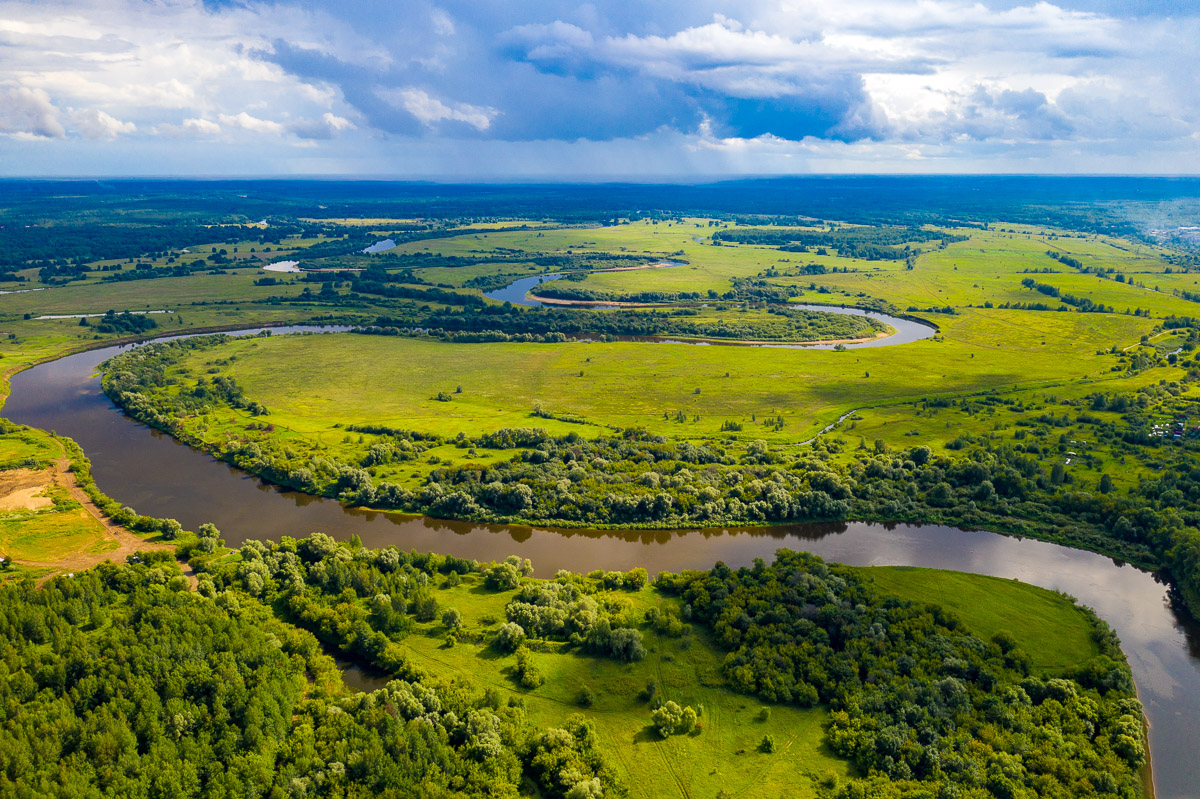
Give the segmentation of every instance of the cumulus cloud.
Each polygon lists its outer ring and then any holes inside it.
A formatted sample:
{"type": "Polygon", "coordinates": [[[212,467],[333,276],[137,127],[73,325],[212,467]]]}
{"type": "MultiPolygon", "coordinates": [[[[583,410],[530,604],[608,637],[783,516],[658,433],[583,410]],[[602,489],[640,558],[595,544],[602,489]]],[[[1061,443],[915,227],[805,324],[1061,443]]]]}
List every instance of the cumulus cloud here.
{"type": "Polygon", "coordinates": [[[320,52],[335,51],[362,64],[387,62],[386,52],[339,20],[320,12],[306,12],[283,5],[251,2],[223,5],[194,0],[148,3],[137,0],[67,0],[45,5],[0,0],[0,45],[6,53],[0,64],[0,84],[9,84],[1,109],[3,131],[48,138],[108,139],[149,135],[212,137],[231,130],[283,136],[289,128],[277,119],[310,120],[306,130],[338,130],[323,121],[325,113],[344,120],[349,110],[334,86],[298,79],[268,58],[274,37],[281,36],[320,52]],[[279,116],[254,111],[270,106],[279,116]],[[73,109],[65,116],[55,107],[73,109]]]}
{"type": "Polygon", "coordinates": [[[221,126],[209,120],[198,118],[189,118],[178,124],[166,123],[155,126],[154,132],[162,135],[178,137],[211,138],[221,133],[221,126]]]}
{"type": "Polygon", "coordinates": [[[137,128],[136,124],[132,122],[119,120],[102,110],[93,108],[75,112],[71,117],[75,128],[85,138],[94,140],[111,139],[136,132],[137,128]]]}
{"type": "Polygon", "coordinates": [[[44,90],[16,86],[0,87],[0,133],[38,138],[62,138],[65,134],[65,130],[61,122],[59,113],[44,90]]]}
{"type": "Polygon", "coordinates": [[[341,132],[355,130],[356,126],[348,119],[327,112],[319,118],[311,120],[299,120],[292,123],[288,126],[289,132],[302,139],[315,140],[323,140],[332,139],[341,132]]]}
{"type": "Polygon", "coordinates": [[[38,138],[49,153],[63,140],[105,141],[106,153],[158,139],[215,155],[208,171],[220,171],[221,154],[263,151],[342,164],[347,156],[398,152],[419,142],[443,164],[465,164],[464,153],[494,153],[481,164],[499,170],[506,156],[529,168],[529,153],[556,153],[570,171],[569,152],[579,152],[578,170],[591,173],[596,164],[628,164],[639,147],[651,162],[680,166],[702,157],[713,159],[711,171],[768,171],[797,163],[830,164],[975,164],[979,169],[1010,155],[1025,164],[1039,151],[1055,164],[1126,154],[1130,162],[1200,169],[1195,143],[1200,126],[1194,42],[1200,35],[1197,14],[1166,18],[1116,3],[1098,6],[1064,0],[671,0],[645,5],[608,0],[580,5],[551,0],[486,5],[468,0],[418,0],[403,4],[316,4],[302,0],[168,0],[56,0],[55,4],[0,0],[0,132],[8,149],[38,138]],[[1188,158],[1135,158],[1138,153],[1192,153],[1188,158]]]}
{"type": "Polygon", "coordinates": [[[284,126],[277,122],[256,117],[242,111],[235,115],[222,114],[218,117],[221,125],[228,127],[240,128],[257,133],[281,134],[284,130],[284,126]]]}
{"type": "Polygon", "coordinates": [[[444,121],[461,122],[479,131],[485,131],[491,126],[492,120],[499,112],[493,108],[462,103],[446,102],[432,96],[424,90],[412,87],[394,89],[380,88],[376,92],[379,97],[410,114],[423,124],[431,128],[444,121]]]}

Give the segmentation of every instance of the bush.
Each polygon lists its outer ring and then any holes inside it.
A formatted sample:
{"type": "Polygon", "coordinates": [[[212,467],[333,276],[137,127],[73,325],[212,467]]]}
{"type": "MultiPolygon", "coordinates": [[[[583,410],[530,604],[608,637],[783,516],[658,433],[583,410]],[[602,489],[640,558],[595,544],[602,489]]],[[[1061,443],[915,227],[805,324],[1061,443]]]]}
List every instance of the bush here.
{"type": "Polygon", "coordinates": [[[667,738],[676,733],[681,726],[683,719],[683,708],[673,701],[668,701],[651,713],[652,722],[658,732],[663,738],[667,738]]]}
{"type": "Polygon", "coordinates": [[[545,683],[545,677],[533,661],[532,653],[527,647],[521,646],[516,651],[516,661],[515,673],[521,686],[531,690],[540,686],[545,683]]]}
{"type": "Polygon", "coordinates": [[[673,701],[667,701],[652,712],[651,716],[653,725],[662,737],[666,738],[676,734],[688,734],[697,728],[698,712],[690,706],[681,706],[673,701]]]}
{"type": "Polygon", "coordinates": [[[525,640],[525,631],[520,625],[512,622],[505,622],[498,630],[493,640],[493,644],[499,649],[510,652],[515,651],[525,640]]]}
{"type": "Polygon", "coordinates": [[[183,530],[181,523],[174,519],[162,519],[160,526],[160,531],[163,539],[169,541],[178,539],[183,530]]]}
{"type": "Polygon", "coordinates": [[[641,632],[632,628],[619,628],[612,631],[610,639],[610,653],[614,658],[627,662],[641,661],[646,655],[641,632]]]}

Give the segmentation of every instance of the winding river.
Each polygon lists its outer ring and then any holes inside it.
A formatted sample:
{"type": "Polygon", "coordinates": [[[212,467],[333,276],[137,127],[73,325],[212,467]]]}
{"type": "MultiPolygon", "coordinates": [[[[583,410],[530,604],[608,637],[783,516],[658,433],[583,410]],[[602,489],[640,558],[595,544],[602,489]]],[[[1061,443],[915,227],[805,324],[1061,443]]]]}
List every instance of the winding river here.
{"type": "MultiPolygon", "coordinates": [[[[937,327],[917,321],[853,307],[812,304],[790,304],[790,308],[873,318],[893,328],[895,332],[886,337],[842,345],[847,349],[900,345],[932,337],[937,333],[937,327]]],[[[539,285],[564,278],[563,274],[546,274],[521,278],[501,288],[485,292],[485,296],[493,300],[531,307],[586,307],[592,310],[612,310],[620,306],[597,303],[584,306],[559,306],[540,300],[529,293],[539,285]]],[[[779,343],[755,343],[759,347],[799,349],[834,349],[835,344],[779,343]]],[[[734,346],[746,346],[736,341],[723,342],[713,341],[683,341],[675,339],[656,339],[648,337],[634,337],[637,341],[693,344],[697,345],[718,344],[734,346]]],[[[664,262],[664,266],[678,266],[683,265],[675,262],[664,262]]]]}
{"type": "Polygon", "coordinates": [[[1158,798],[1196,797],[1200,776],[1200,629],[1169,604],[1166,587],[1147,573],[1096,554],[1051,544],[941,526],[846,523],[686,531],[566,530],[480,525],[353,509],[266,483],[125,417],[101,391],[96,367],[123,347],[107,347],[64,357],[16,374],[4,412],[12,420],[73,437],[91,458],[94,477],[102,491],[145,514],[177,518],[189,529],[212,521],[234,547],[248,538],[273,538],[322,531],[344,540],[356,534],[370,547],[393,545],[486,560],[500,559],[512,553],[531,558],[539,574],[550,575],[562,567],[573,570],[648,568],[651,572],[709,567],[719,559],[732,566],[748,565],[757,557],[769,558],[780,547],[808,550],[829,559],[856,565],[912,565],[967,571],[1015,579],[1072,594],[1092,607],[1116,629],[1127,652],[1151,726],[1150,739],[1158,798]]]}

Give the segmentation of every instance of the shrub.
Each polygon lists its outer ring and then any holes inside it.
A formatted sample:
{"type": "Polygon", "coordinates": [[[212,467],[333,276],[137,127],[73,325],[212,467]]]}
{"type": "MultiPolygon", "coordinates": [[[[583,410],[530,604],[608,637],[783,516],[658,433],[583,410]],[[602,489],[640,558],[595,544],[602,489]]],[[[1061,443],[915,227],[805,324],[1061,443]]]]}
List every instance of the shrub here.
{"type": "Polygon", "coordinates": [[[531,690],[544,684],[545,680],[544,676],[534,663],[532,653],[527,647],[521,646],[516,651],[516,662],[515,673],[521,686],[531,690]]]}
{"type": "Polygon", "coordinates": [[[498,648],[504,651],[515,651],[525,640],[525,631],[520,625],[512,622],[505,622],[498,630],[493,640],[493,644],[498,648]]]}

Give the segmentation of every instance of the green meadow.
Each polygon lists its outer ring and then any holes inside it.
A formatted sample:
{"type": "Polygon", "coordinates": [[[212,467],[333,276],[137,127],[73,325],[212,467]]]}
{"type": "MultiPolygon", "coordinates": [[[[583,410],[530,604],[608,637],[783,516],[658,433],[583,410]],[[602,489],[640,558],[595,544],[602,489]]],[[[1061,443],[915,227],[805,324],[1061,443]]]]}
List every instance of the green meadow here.
{"type": "Polygon", "coordinates": [[[643,427],[666,435],[695,438],[717,435],[726,420],[752,426],[767,416],[783,415],[783,430],[762,430],[760,436],[783,443],[799,443],[850,409],[993,389],[1004,391],[1076,380],[1108,378],[1114,357],[1096,352],[1110,340],[1136,343],[1142,320],[1112,316],[1095,325],[1080,314],[1039,313],[1022,326],[1014,312],[978,310],[948,323],[942,336],[896,348],[881,347],[844,351],[668,343],[456,344],[432,340],[341,334],[230,342],[218,352],[194,356],[184,367],[197,377],[207,373],[210,361],[234,358],[223,370],[239,382],[249,396],[269,407],[275,427],[322,436],[336,425],[375,423],[451,436],[533,425],[589,435],[589,426],[555,424],[532,416],[536,405],[552,413],[580,416],[598,431],[607,427],[643,427]],[[453,395],[449,403],[435,400],[439,393],[453,395]],[[1017,325],[1024,341],[1010,340],[1017,325]],[[680,410],[688,417],[683,423],[673,420],[680,410]],[[1063,362],[1069,363],[1073,373],[1063,374],[1063,362]]]}
{"type": "Polygon", "coordinates": [[[871,580],[880,591],[917,603],[938,605],[954,613],[972,633],[984,640],[1004,631],[1013,634],[1030,657],[1035,670],[1046,674],[1060,674],[1096,655],[1100,651],[1093,640],[1091,621],[1070,599],[1060,594],[1016,581],[952,571],[912,567],[871,567],[858,570],[861,574],[871,580]]]}
{"type": "MultiPolygon", "coordinates": [[[[721,672],[722,654],[707,632],[697,626],[684,637],[673,637],[643,628],[647,657],[630,664],[589,656],[551,641],[539,643],[532,660],[546,682],[533,690],[521,687],[514,671],[515,655],[501,653],[490,645],[514,592],[488,590],[479,575],[466,575],[458,586],[442,585],[435,593],[439,608],[459,610],[463,620],[456,645],[447,646],[448,629],[439,621],[420,623],[403,643],[413,664],[428,671],[463,680],[520,701],[538,726],[554,727],[576,712],[589,717],[634,797],[730,795],[752,797],[816,797],[818,789],[855,775],[852,766],[832,753],[824,741],[829,712],[821,706],[807,710],[787,705],[766,705],[760,700],[730,691],[721,672]],[[648,702],[638,695],[653,681],[661,698],[699,709],[699,732],[664,739],[652,729],[648,702]],[[757,748],[765,734],[774,737],[777,751],[767,754],[757,748]],[[591,704],[580,699],[586,688],[591,704]]],[[[860,570],[881,592],[914,602],[941,604],[959,618],[969,631],[986,641],[1001,630],[1008,631],[1031,656],[1034,673],[1056,675],[1096,654],[1088,617],[1061,595],[1017,582],[967,574],[922,569],[868,568],[860,570]]],[[[637,592],[605,592],[604,601],[625,605],[621,615],[635,626],[649,609],[679,602],[650,588],[637,592]]]]}

